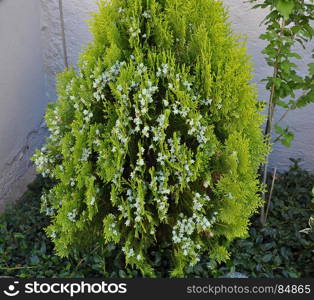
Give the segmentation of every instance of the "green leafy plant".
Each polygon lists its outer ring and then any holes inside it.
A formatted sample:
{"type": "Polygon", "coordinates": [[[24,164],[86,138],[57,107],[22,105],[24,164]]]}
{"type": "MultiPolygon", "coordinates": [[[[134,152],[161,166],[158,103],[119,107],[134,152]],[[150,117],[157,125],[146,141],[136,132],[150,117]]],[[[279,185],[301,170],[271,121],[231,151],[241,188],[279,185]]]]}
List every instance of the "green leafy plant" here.
{"type": "MultiPolygon", "coordinates": [[[[249,236],[246,240],[240,239],[234,241],[230,249],[231,259],[224,265],[219,265],[213,260],[209,260],[206,254],[201,257],[201,261],[194,266],[187,267],[185,271],[185,278],[200,277],[200,278],[225,276],[229,272],[240,271],[250,277],[313,277],[314,264],[313,259],[314,237],[312,231],[303,230],[311,214],[313,215],[314,207],[310,202],[312,184],[314,176],[300,169],[296,161],[290,171],[279,175],[273,192],[274,198],[270,207],[270,215],[266,227],[262,228],[257,216],[253,217],[249,236]]],[[[68,258],[61,258],[55,255],[52,243],[43,230],[50,222],[49,217],[39,212],[42,190],[49,187],[46,180],[39,177],[29,188],[18,204],[6,210],[5,214],[0,216],[0,276],[8,276],[32,278],[39,277],[116,277],[130,278],[142,276],[138,271],[125,266],[122,257],[121,249],[111,244],[106,253],[80,253],[76,252],[68,258]]],[[[167,277],[171,267],[169,263],[171,255],[170,248],[162,248],[157,245],[152,251],[152,263],[156,271],[156,277],[167,277]]]]}
{"type": "Polygon", "coordinates": [[[261,204],[257,171],[267,151],[260,127],[263,119],[258,111],[261,107],[256,98],[255,90],[250,86],[251,66],[243,42],[233,34],[227,21],[227,15],[220,1],[210,0],[116,0],[112,1],[100,1],[99,8],[90,25],[94,38],[80,58],[78,72],[71,68],[58,77],[58,101],[49,107],[46,118],[51,133],[46,146],[36,152],[34,159],[39,173],[54,180],[54,185],[42,196],[42,210],[51,216],[52,224],[45,230],[54,242],[57,253],[62,257],[70,255],[73,249],[101,253],[110,245],[115,244],[123,253],[124,264],[140,270],[144,276],[157,276],[154,252],[167,262],[172,276],[184,276],[187,267],[195,265],[203,254],[218,262],[229,259],[228,246],[234,238],[246,236],[250,217],[261,204]]]}
{"type": "Polygon", "coordinates": [[[83,254],[74,250],[70,258],[61,258],[55,255],[52,242],[46,235],[43,228],[50,224],[49,216],[40,213],[40,198],[42,194],[42,190],[50,187],[50,183],[39,176],[29,187],[28,190],[18,202],[18,203],[6,209],[5,213],[0,215],[0,276],[7,276],[27,278],[37,278],[46,277],[50,278],[59,277],[63,277],[67,278],[74,277],[78,278],[87,277],[137,277],[141,275],[135,270],[131,270],[122,265],[119,256],[119,250],[112,245],[105,250],[108,250],[100,255],[93,252],[83,254]]]}
{"type": "Polygon", "coordinates": [[[266,225],[262,226],[257,215],[253,217],[253,224],[250,229],[249,236],[246,240],[237,240],[232,246],[232,253],[230,261],[223,267],[219,270],[220,274],[235,270],[246,274],[250,277],[273,278],[301,277],[306,278],[314,276],[314,232],[309,230],[304,233],[304,229],[314,211],[314,205],[311,201],[312,197],[311,192],[314,180],[314,175],[300,169],[298,160],[294,160],[289,172],[277,175],[276,184],[274,187],[272,200],[270,206],[270,210],[266,225]]]}
{"type": "MultiPolygon", "coordinates": [[[[282,127],[281,123],[288,113],[298,108],[301,108],[309,104],[314,102],[314,62],[308,63],[308,74],[301,76],[297,70],[297,66],[296,61],[301,59],[301,56],[295,52],[295,46],[298,44],[305,48],[307,43],[311,41],[314,35],[314,30],[310,23],[314,18],[314,0],[249,0],[253,3],[258,3],[253,7],[267,9],[269,12],[263,22],[266,26],[266,32],[259,37],[266,41],[267,45],[263,52],[266,56],[267,63],[273,70],[273,74],[265,79],[266,87],[270,94],[268,102],[267,119],[264,133],[270,144],[279,141],[284,145],[289,147],[294,138],[294,133],[290,131],[289,126],[282,127]],[[283,114],[279,117],[277,122],[274,124],[274,117],[277,106],[284,108],[283,114]],[[273,128],[277,135],[272,139],[273,128]]],[[[266,184],[268,171],[268,164],[266,163],[263,168],[263,183],[266,184]]],[[[261,212],[261,222],[265,225],[265,207],[261,212]]],[[[265,193],[262,197],[265,198],[265,193]]]]}

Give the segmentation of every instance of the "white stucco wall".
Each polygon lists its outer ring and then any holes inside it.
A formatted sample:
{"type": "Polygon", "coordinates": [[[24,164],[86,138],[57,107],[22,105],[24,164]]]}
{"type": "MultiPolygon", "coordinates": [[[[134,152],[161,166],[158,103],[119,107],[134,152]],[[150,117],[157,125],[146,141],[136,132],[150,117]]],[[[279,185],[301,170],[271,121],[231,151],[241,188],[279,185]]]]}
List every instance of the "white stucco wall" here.
{"type": "MultiPolygon", "coordinates": [[[[55,87],[55,75],[65,67],[64,60],[60,21],[59,0],[0,0],[0,117],[0,211],[4,203],[17,197],[25,187],[25,183],[29,181],[32,177],[31,165],[28,159],[33,152],[34,148],[41,144],[46,133],[42,121],[47,102],[56,100],[55,87]]],[[[243,0],[224,0],[225,4],[230,7],[230,20],[235,31],[248,35],[248,52],[252,54],[255,70],[255,77],[254,81],[257,85],[260,99],[264,100],[268,98],[268,94],[260,80],[271,72],[265,62],[261,51],[266,44],[258,38],[265,28],[259,26],[264,16],[262,10],[250,10],[250,4],[243,0]]],[[[271,165],[283,170],[290,166],[289,157],[300,157],[304,159],[304,168],[314,171],[314,142],[312,138],[312,134],[314,127],[314,104],[304,109],[291,113],[287,120],[296,133],[296,138],[291,149],[279,145],[275,146],[271,158],[271,165]]],[[[63,6],[66,42],[69,64],[75,65],[80,51],[91,39],[86,22],[89,17],[89,13],[97,9],[96,0],[63,0],[63,6]]],[[[310,58],[310,51],[301,51],[305,58],[301,65],[301,71],[306,69],[306,63],[310,58]]]]}
{"type": "Polygon", "coordinates": [[[0,125],[0,208],[1,210],[5,203],[18,196],[24,191],[26,184],[33,178],[29,158],[35,147],[43,142],[44,130],[41,126],[43,115],[47,102],[45,95],[44,78],[40,32],[39,4],[37,0],[1,0],[0,5],[0,125]]]}
{"type": "MultiPolygon", "coordinates": [[[[261,52],[266,45],[265,42],[259,39],[259,35],[265,31],[265,27],[259,25],[265,16],[265,12],[260,9],[251,10],[251,4],[243,0],[223,0],[225,4],[229,7],[230,13],[230,19],[234,31],[247,35],[247,41],[248,51],[252,56],[254,67],[254,81],[257,85],[259,93],[260,100],[268,100],[269,95],[261,81],[264,78],[271,75],[272,70],[268,67],[261,52]]],[[[295,138],[290,149],[278,143],[273,147],[273,151],[270,157],[270,163],[272,167],[276,167],[280,170],[286,170],[291,163],[289,158],[303,158],[302,167],[312,172],[314,171],[314,141],[313,137],[314,129],[314,103],[304,108],[291,112],[282,124],[289,125],[292,130],[295,134],[295,138]]],[[[299,65],[301,74],[307,72],[307,64],[311,59],[311,51],[314,47],[314,41],[304,50],[299,47],[295,50],[304,58],[300,61],[298,60],[295,62],[299,65]]],[[[282,110],[278,110],[276,115],[278,119],[282,114],[282,110]]]]}

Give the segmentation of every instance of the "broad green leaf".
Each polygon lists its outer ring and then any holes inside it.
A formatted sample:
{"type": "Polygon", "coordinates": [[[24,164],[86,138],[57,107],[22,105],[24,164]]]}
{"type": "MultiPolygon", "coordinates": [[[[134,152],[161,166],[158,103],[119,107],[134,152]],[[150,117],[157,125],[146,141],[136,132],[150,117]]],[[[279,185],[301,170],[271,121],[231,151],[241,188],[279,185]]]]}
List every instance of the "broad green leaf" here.
{"type": "Polygon", "coordinates": [[[262,260],[265,264],[266,263],[270,262],[272,258],[272,254],[265,254],[267,255],[263,256],[262,260]]]}
{"type": "Polygon", "coordinates": [[[288,19],[290,14],[291,14],[294,8],[294,1],[292,0],[277,0],[276,4],[275,5],[278,10],[282,16],[286,19],[288,19]]]}

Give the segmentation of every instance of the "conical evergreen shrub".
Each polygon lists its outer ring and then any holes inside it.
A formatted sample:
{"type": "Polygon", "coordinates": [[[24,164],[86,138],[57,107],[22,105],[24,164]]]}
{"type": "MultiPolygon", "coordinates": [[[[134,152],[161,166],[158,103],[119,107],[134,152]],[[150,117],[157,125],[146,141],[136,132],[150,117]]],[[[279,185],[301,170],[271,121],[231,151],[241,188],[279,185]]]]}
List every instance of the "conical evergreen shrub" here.
{"type": "Polygon", "coordinates": [[[55,244],[59,256],[67,256],[75,249],[87,251],[97,245],[116,244],[124,254],[125,264],[141,270],[144,276],[155,276],[155,271],[151,261],[151,250],[167,246],[171,252],[172,276],[183,276],[186,267],[197,263],[201,255],[208,255],[209,259],[220,261],[228,259],[227,247],[234,238],[245,236],[250,217],[261,203],[257,170],[267,151],[260,127],[263,120],[260,113],[255,91],[250,84],[251,66],[243,43],[233,34],[227,21],[227,14],[220,1],[212,0],[112,0],[99,2],[99,10],[90,22],[94,39],[80,57],[78,70],[70,69],[58,76],[58,102],[49,105],[46,120],[51,133],[45,146],[33,157],[39,172],[53,180],[54,185],[42,198],[43,208],[51,217],[52,224],[46,229],[55,244]]]}

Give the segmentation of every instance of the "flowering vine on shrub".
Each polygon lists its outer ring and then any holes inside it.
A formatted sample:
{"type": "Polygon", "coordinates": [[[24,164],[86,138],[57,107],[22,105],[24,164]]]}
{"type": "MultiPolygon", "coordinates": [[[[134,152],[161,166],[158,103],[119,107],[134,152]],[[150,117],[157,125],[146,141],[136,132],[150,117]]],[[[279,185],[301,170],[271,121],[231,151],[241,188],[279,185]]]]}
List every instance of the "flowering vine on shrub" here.
{"type": "Polygon", "coordinates": [[[50,105],[46,117],[51,134],[45,146],[33,158],[39,172],[53,180],[55,184],[42,198],[43,208],[51,217],[52,223],[47,229],[60,256],[68,256],[74,248],[86,251],[97,244],[117,244],[124,253],[126,263],[141,270],[145,276],[155,276],[150,259],[151,249],[167,245],[172,251],[172,276],[184,276],[185,266],[197,264],[200,256],[207,253],[211,259],[219,261],[228,259],[227,248],[232,239],[246,235],[249,218],[260,204],[257,170],[267,151],[260,129],[262,121],[254,88],[250,87],[251,68],[245,47],[232,32],[227,21],[227,15],[220,0],[113,0],[101,2],[91,24],[94,39],[79,59],[79,71],[71,69],[58,76],[58,101],[50,105]]]}

